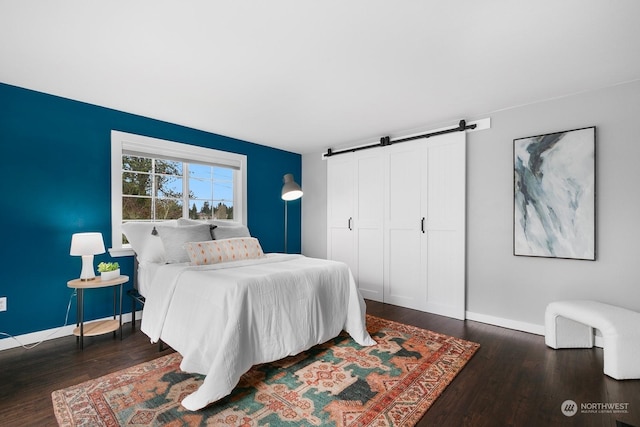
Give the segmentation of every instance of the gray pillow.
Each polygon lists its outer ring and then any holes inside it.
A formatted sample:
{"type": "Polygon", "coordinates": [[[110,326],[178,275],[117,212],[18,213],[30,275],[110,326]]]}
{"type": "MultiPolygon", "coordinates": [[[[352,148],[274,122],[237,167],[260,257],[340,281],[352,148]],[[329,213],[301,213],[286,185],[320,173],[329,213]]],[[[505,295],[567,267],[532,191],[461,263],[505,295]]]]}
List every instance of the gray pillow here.
{"type": "MultiPolygon", "coordinates": [[[[207,220],[206,223],[214,225],[214,228],[211,229],[212,237],[215,240],[243,237],[251,237],[250,233],[247,227],[241,224],[231,223],[229,221],[213,220],[207,220]]],[[[178,225],[183,226],[198,224],[202,224],[202,220],[196,220],[181,218],[178,221],[178,225]]]]}
{"type": "Polygon", "coordinates": [[[237,225],[229,226],[223,225],[219,225],[211,231],[214,239],[215,240],[244,237],[251,237],[249,231],[247,227],[243,225],[237,225]]]}
{"type": "Polygon", "coordinates": [[[213,230],[218,226],[209,221],[194,220],[190,219],[181,218],[177,220],[177,225],[182,227],[185,226],[208,224],[210,227],[211,239],[214,239],[213,232],[213,230]]]}
{"type": "Polygon", "coordinates": [[[186,242],[198,242],[212,240],[211,227],[213,225],[205,223],[205,224],[192,225],[176,227],[157,225],[156,229],[164,247],[166,258],[166,263],[180,263],[189,261],[189,256],[184,246],[186,242]]]}

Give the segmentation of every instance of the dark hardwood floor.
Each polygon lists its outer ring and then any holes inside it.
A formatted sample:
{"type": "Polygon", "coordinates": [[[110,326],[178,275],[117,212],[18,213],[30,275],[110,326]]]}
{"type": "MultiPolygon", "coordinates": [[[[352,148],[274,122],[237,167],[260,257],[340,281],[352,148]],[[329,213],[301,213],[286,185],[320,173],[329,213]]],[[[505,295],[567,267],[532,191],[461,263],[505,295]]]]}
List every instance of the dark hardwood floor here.
{"type": "MultiPolygon", "coordinates": [[[[589,426],[640,427],[640,380],[615,381],[602,373],[603,349],[552,350],[545,346],[543,337],[470,321],[460,321],[385,304],[367,301],[367,310],[370,314],[476,342],[482,345],[475,355],[428,411],[418,426],[589,426]],[[560,405],[567,400],[576,401],[578,412],[570,417],[563,415],[560,405]],[[618,403],[627,410],[621,413],[596,409],[600,405],[618,403]],[[596,413],[587,413],[581,404],[587,404],[596,413]]],[[[0,351],[0,426],[42,426],[57,425],[52,409],[51,392],[167,354],[171,349],[159,353],[157,346],[150,344],[146,336],[138,330],[132,333],[127,323],[122,342],[109,334],[85,339],[85,351],[77,349],[75,337],[70,336],[47,341],[30,350],[19,348],[0,351]]]]}

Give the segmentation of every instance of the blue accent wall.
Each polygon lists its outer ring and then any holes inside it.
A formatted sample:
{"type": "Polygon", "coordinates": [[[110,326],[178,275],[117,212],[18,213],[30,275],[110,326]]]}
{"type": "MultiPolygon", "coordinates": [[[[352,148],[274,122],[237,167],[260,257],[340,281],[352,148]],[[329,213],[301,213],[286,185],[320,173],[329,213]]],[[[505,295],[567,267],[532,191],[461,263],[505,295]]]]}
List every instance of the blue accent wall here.
{"type": "MultiPolygon", "coordinates": [[[[283,174],[292,173],[301,184],[301,155],[182,126],[50,95],[0,83],[0,122],[2,193],[0,198],[3,232],[0,278],[0,296],[8,297],[8,310],[0,313],[0,332],[18,335],[59,327],[64,324],[67,305],[73,291],[66,286],[67,281],[79,276],[81,258],[69,255],[71,236],[75,232],[102,231],[106,246],[111,242],[110,150],[111,129],[247,155],[248,226],[252,234],[259,239],[266,253],[284,251],[284,203],[280,198],[283,174]]],[[[110,289],[85,291],[85,319],[103,318],[112,314],[112,293],[110,289]]],[[[299,253],[301,249],[301,205],[299,200],[289,204],[288,252],[299,253]]],[[[133,277],[133,257],[111,258],[108,253],[95,257],[94,264],[104,261],[119,261],[122,273],[133,277]]],[[[75,324],[75,298],[69,316],[69,324],[75,324]]],[[[123,312],[131,311],[131,304],[125,294],[123,312]]],[[[125,291],[133,285],[127,283],[125,291]]]]}

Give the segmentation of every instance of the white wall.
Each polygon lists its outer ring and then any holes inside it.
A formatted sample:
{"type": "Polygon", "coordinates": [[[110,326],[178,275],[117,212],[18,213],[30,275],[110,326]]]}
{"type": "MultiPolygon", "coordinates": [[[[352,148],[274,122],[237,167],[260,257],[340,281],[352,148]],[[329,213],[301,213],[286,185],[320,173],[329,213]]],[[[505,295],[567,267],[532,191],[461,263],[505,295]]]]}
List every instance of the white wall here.
{"type": "Polygon", "coordinates": [[[468,229],[467,310],[474,313],[542,325],[544,321],[544,310],[548,302],[559,299],[590,298],[640,311],[640,254],[637,248],[640,238],[640,166],[640,140],[637,125],[640,114],[640,81],[632,83],[491,114],[492,126],[490,130],[468,134],[468,229]],[[567,130],[596,125],[596,261],[585,261],[516,257],[512,255],[513,181],[512,151],[513,139],[557,131],[567,130]]]}
{"type": "MultiPolygon", "coordinates": [[[[478,117],[465,117],[469,121],[490,116],[491,129],[467,134],[467,309],[469,318],[541,334],[546,304],[554,300],[576,298],[589,298],[640,311],[640,252],[637,248],[640,243],[640,136],[640,81],[493,113],[478,117]],[[596,184],[597,260],[590,261],[521,257],[513,256],[513,139],[596,125],[596,184]]],[[[303,156],[303,179],[305,186],[305,199],[303,205],[303,254],[324,257],[326,253],[326,213],[320,206],[326,206],[326,167],[318,153],[303,156]]]]}
{"type": "Polygon", "coordinates": [[[327,252],[327,196],[326,192],[327,184],[327,176],[326,161],[322,160],[321,154],[302,155],[302,183],[304,194],[302,201],[302,252],[305,256],[320,258],[326,258],[327,252]]]}

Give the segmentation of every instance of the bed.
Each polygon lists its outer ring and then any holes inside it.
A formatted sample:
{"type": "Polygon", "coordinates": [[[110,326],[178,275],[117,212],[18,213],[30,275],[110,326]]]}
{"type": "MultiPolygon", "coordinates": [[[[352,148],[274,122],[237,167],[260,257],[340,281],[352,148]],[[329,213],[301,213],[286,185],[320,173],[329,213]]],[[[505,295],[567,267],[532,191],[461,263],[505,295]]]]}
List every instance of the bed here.
{"type": "Polygon", "coordinates": [[[240,376],[256,364],[271,362],[300,352],[331,339],[344,330],[360,345],[367,346],[375,344],[365,328],[365,304],[346,265],[338,262],[286,254],[264,254],[257,239],[250,236],[246,227],[196,223],[183,220],[172,223],[123,225],[124,233],[136,252],[139,265],[135,281],[138,290],[145,298],[141,328],[152,342],[163,341],[182,355],[181,370],[206,376],[200,388],[182,400],[185,409],[197,410],[228,395],[238,383],[240,376]]]}

